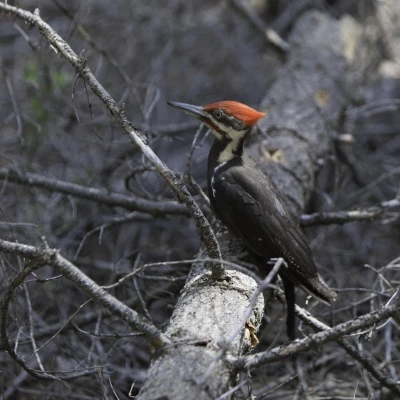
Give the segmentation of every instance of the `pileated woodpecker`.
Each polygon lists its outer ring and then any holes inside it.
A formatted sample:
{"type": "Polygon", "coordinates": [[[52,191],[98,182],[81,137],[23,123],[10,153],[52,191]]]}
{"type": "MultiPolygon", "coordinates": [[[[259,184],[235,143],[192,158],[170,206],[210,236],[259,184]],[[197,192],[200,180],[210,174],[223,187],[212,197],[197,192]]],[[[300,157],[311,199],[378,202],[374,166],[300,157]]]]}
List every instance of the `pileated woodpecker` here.
{"type": "Polygon", "coordinates": [[[216,214],[229,229],[243,240],[250,251],[266,259],[281,257],[285,259],[288,268],[281,268],[279,273],[283,281],[287,303],[287,325],[288,335],[291,339],[295,338],[294,304],[295,304],[294,285],[300,286],[304,290],[318,299],[328,304],[336,299],[336,293],[327,286],[320,278],[306,237],[295,218],[288,210],[285,200],[269,176],[264,173],[259,165],[245,154],[243,148],[244,140],[258,120],[266,115],[238,102],[232,101],[224,101],[202,106],[197,106],[169,101],[168,104],[200,120],[210,128],[215,137],[208,159],[208,193],[213,210],[216,214]]]}

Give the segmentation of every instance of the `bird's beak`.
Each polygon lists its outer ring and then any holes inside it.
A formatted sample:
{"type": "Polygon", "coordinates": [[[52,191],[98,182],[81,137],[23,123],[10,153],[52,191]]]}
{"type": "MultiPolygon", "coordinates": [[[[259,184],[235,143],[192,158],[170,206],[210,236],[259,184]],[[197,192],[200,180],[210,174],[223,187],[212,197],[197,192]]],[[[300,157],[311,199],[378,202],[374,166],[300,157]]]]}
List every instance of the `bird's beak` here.
{"type": "Polygon", "coordinates": [[[171,101],[166,102],[171,106],[175,108],[179,109],[183,111],[189,115],[200,120],[205,120],[203,119],[207,117],[207,115],[205,112],[203,107],[182,103],[175,102],[171,101]]]}

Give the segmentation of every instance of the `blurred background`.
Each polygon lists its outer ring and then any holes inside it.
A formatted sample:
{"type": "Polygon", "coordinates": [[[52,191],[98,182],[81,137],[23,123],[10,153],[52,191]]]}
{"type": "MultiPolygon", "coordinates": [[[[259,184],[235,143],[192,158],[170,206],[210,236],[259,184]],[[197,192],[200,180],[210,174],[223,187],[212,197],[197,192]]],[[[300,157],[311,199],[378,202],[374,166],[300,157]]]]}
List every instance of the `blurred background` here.
{"type": "MultiPolygon", "coordinates": [[[[143,158],[95,96],[76,75],[69,62],[57,56],[37,30],[5,14],[0,15],[0,173],[0,238],[38,246],[43,235],[51,246],[58,249],[100,285],[111,285],[126,273],[146,263],[192,259],[201,245],[193,222],[183,215],[152,215],[104,205],[42,188],[8,182],[5,176],[8,169],[148,199],[175,199],[172,193],[143,158]]],[[[129,120],[145,133],[153,150],[175,172],[186,173],[187,155],[199,124],[166,105],[167,100],[203,104],[232,98],[258,108],[285,59],[229,1],[202,0],[188,1],[124,0],[106,1],[22,0],[8,3],[32,11],[38,6],[41,17],[67,41],[77,54],[82,55],[99,81],[124,110],[129,120]]],[[[362,77],[353,72],[359,86],[344,114],[338,134],[351,134],[354,140],[351,149],[334,149],[321,172],[307,212],[327,211],[373,206],[398,196],[400,169],[400,69],[399,65],[400,21],[396,26],[396,2],[364,0],[251,0],[244,2],[261,21],[287,39],[298,18],[314,9],[357,27],[354,34],[365,34],[370,40],[362,77]]],[[[30,278],[12,300],[8,325],[10,340],[18,342],[18,353],[34,368],[38,369],[29,336],[35,336],[38,347],[48,342],[39,353],[47,371],[91,371],[87,375],[71,381],[40,381],[31,377],[6,355],[0,352],[0,379],[5,399],[67,399],[128,398],[138,393],[152,356],[146,340],[92,302],[79,308],[89,298],[47,266],[30,278]]],[[[400,229],[398,208],[376,221],[306,228],[318,265],[331,286],[339,289],[339,300],[331,313],[323,306],[310,306],[311,311],[333,325],[384,305],[399,284],[400,229]]],[[[368,386],[361,367],[333,343],[299,358],[302,363],[280,362],[253,372],[253,388],[256,399],[309,399],[368,398],[368,386]]],[[[191,265],[166,263],[149,269],[110,292],[162,327],[166,325],[191,265]]],[[[399,326],[394,320],[378,331],[370,342],[359,342],[387,375],[398,381],[400,350],[398,344],[399,326]]],[[[259,349],[265,349],[285,340],[282,305],[276,301],[267,315],[259,349]]],[[[206,160],[212,137],[202,134],[192,160],[193,176],[202,189],[206,187],[206,160]]],[[[1,293],[23,264],[22,259],[0,254],[1,293]]],[[[372,381],[373,388],[384,398],[393,398],[372,381]]],[[[202,198],[194,192],[195,198],[202,204],[202,198]]]]}

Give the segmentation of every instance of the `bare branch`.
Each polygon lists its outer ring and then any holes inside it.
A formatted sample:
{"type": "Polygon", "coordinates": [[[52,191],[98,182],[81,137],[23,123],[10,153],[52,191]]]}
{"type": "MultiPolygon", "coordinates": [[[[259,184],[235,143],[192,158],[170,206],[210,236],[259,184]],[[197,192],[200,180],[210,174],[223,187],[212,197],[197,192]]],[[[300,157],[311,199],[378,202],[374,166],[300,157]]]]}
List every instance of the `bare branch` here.
{"type": "Polygon", "coordinates": [[[129,210],[135,210],[140,211],[154,215],[177,214],[189,214],[185,206],[172,201],[154,201],[141,198],[131,195],[126,195],[118,193],[110,193],[103,189],[90,187],[52,178],[48,178],[42,175],[24,172],[9,168],[0,168],[0,178],[6,179],[7,181],[29,186],[71,195],[81,198],[99,203],[104,205],[122,207],[129,210]]]}
{"type": "Polygon", "coordinates": [[[39,355],[37,352],[37,346],[36,341],[34,335],[34,326],[33,321],[32,308],[30,296],[26,282],[25,284],[24,282],[23,287],[25,294],[27,305],[28,310],[29,328],[29,336],[34,354],[36,359],[37,364],[38,364],[41,371],[44,372],[45,370],[39,355]]]}
{"type": "MultiPolygon", "coordinates": [[[[119,107],[117,103],[100,83],[87,66],[84,58],[78,56],[66,42],[46,23],[40,18],[38,9],[33,13],[0,2],[0,11],[13,15],[38,28],[40,32],[48,41],[52,49],[66,58],[85,82],[99,98],[104,104],[112,115],[130,138],[134,144],[138,146],[146,157],[153,165],[173,190],[181,202],[185,204],[189,211],[195,222],[209,257],[219,259],[221,258],[221,253],[214,233],[209,223],[203,214],[201,210],[188,191],[181,178],[177,177],[157,156],[147,144],[144,136],[127,118],[124,111],[119,107]]],[[[220,279],[224,273],[223,269],[219,263],[212,263],[211,267],[214,279],[220,279]]]]}
{"type": "Polygon", "coordinates": [[[210,201],[208,197],[194,179],[192,173],[192,160],[199,138],[204,126],[203,122],[197,130],[195,135],[193,138],[191,146],[187,154],[186,174],[185,174],[188,184],[192,186],[201,196],[207,205],[210,206],[210,201]]]}
{"type": "Polygon", "coordinates": [[[22,143],[24,142],[22,137],[23,123],[22,121],[20,109],[15,95],[15,91],[11,80],[10,77],[6,76],[6,82],[7,86],[11,99],[17,124],[17,136],[21,142],[22,143]]]}
{"type": "Polygon", "coordinates": [[[400,199],[396,198],[391,200],[382,202],[377,206],[356,210],[346,211],[339,211],[315,213],[301,216],[301,225],[306,226],[317,225],[340,224],[340,225],[351,222],[358,221],[372,221],[384,216],[387,211],[400,206],[400,199]]]}
{"type": "MultiPolygon", "coordinates": [[[[278,185],[288,200],[290,209],[297,215],[303,210],[313,187],[315,174],[320,164],[315,161],[326,157],[331,145],[328,122],[336,125],[345,100],[337,89],[337,82],[342,82],[345,67],[337,22],[317,13],[310,13],[299,20],[290,40],[292,45],[287,64],[283,65],[268,91],[268,95],[261,104],[261,108],[268,111],[268,118],[261,122],[258,129],[269,139],[267,144],[261,143],[259,135],[248,143],[247,152],[262,163],[264,169],[278,185]],[[321,81],[329,99],[329,105],[316,109],[315,92],[321,91],[321,81]],[[269,161],[267,148],[281,149],[284,159],[281,163],[269,161]]],[[[237,364],[225,362],[226,358],[236,360],[237,355],[244,354],[251,349],[246,340],[239,350],[234,346],[217,366],[219,372],[210,375],[205,388],[197,383],[217,354],[221,340],[229,337],[241,319],[256,286],[240,277],[240,290],[236,290],[232,300],[230,293],[237,281],[236,274],[225,281],[230,283],[226,288],[221,283],[209,286],[195,268],[182,291],[167,329],[175,338],[179,335],[185,339],[194,337],[207,343],[205,347],[184,345],[168,350],[153,361],[138,398],[152,400],[166,393],[175,399],[187,399],[189,392],[192,397],[205,400],[223,395],[237,383],[237,364]],[[239,296],[245,292],[246,298],[239,296]]],[[[224,257],[237,256],[239,244],[230,237],[225,242],[220,239],[224,257]]],[[[259,314],[253,311],[253,317],[256,322],[254,333],[259,329],[259,314]]]]}
{"type": "MultiPolygon", "coordinates": [[[[389,389],[400,398],[400,389],[396,381],[386,376],[376,367],[368,356],[360,351],[353,345],[343,338],[335,340],[348,354],[359,362],[376,380],[389,389]]],[[[320,331],[326,331],[331,329],[330,327],[312,316],[305,310],[297,305],[296,304],[295,311],[297,316],[308,325],[320,331]]]]}
{"type": "MultiPolygon", "coordinates": [[[[126,195],[118,193],[109,193],[104,189],[89,187],[57,179],[44,177],[43,175],[30,173],[23,173],[15,169],[9,168],[0,168],[0,178],[6,179],[7,181],[29,186],[71,195],[105,205],[121,207],[130,210],[135,210],[154,215],[188,215],[189,213],[186,207],[173,201],[154,201],[141,198],[130,195],[126,195]]],[[[358,221],[372,221],[384,217],[387,211],[400,206],[400,199],[396,198],[391,200],[382,202],[377,206],[355,210],[324,212],[309,214],[302,214],[300,221],[302,226],[337,224],[341,225],[347,223],[358,221]]]]}
{"type": "Polygon", "coordinates": [[[356,332],[361,329],[365,329],[381,321],[391,317],[399,313],[400,301],[399,293],[396,300],[390,305],[383,307],[378,311],[374,311],[349,321],[340,324],[328,330],[313,334],[303,339],[295,341],[287,345],[281,345],[269,351],[259,352],[261,353],[240,358],[236,361],[237,367],[252,368],[289,357],[300,352],[306,351],[316,345],[320,345],[329,341],[339,339],[348,334],[356,332]]]}
{"type": "MultiPolygon", "coordinates": [[[[62,372],[56,375],[41,371],[38,371],[29,366],[25,360],[17,355],[16,349],[11,346],[8,336],[7,329],[8,308],[13,296],[14,290],[21,284],[28,275],[45,264],[41,257],[34,254],[42,252],[41,250],[34,248],[33,252],[29,248],[30,246],[21,245],[17,244],[16,248],[25,253],[32,252],[31,260],[11,281],[4,293],[3,297],[0,303],[0,350],[6,351],[10,357],[22,367],[26,372],[40,380],[70,380],[93,373],[94,372],[87,369],[82,372],[75,372],[71,374],[62,372]]],[[[6,241],[5,246],[9,251],[12,247],[6,241]]]]}
{"type": "MultiPolygon", "coordinates": [[[[47,248],[42,249],[31,246],[5,241],[0,239],[0,250],[12,254],[17,254],[36,261],[39,266],[46,265],[50,265],[65,277],[70,280],[90,296],[95,301],[99,303],[136,329],[144,333],[158,346],[169,343],[169,339],[162,333],[149,321],[108,293],[83,273],[74,265],[60,255],[58,251],[53,249],[47,248]]],[[[6,314],[8,307],[8,303],[12,296],[12,292],[4,295],[2,303],[5,309],[1,308],[2,312],[6,314]]],[[[5,346],[4,339],[5,325],[0,325],[0,332],[2,336],[0,343],[0,348],[5,346]]],[[[9,287],[13,289],[21,283],[19,279],[15,284],[11,283],[9,287]]],[[[5,318],[3,315],[3,322],[5,323],[5,318]]]]}

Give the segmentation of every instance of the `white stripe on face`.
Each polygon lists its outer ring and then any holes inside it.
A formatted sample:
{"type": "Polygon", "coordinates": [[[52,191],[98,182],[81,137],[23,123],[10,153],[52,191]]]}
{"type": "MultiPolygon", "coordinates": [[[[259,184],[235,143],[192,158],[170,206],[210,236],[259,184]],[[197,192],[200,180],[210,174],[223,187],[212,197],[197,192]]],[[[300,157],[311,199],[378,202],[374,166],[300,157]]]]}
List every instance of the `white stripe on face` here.
{"type": "Polygon", "coordinates": [[[224,163],[231,160],[235,155],[234,153],[238,148],[239,144],[245,135],[247,131],[234,131],[232,128],[230,134],[226,133],[230,140],[223,151],[220,154],[218,158],[218,162],[220,163],[224,163]]]}
{"type": "Polygon", "coordinates": [[[212,132],[217,139],[221,141],[225,139],[227,142],[225,149],[221,152],[218,158],[218,163],[224,163],[230,160],[235,156],[234,152],[237,150],[240,143],[243,139],[247,132],[247,129],[237,130],[232,127],[225,124],[221,122],[216,120],[215,118],[211,118],[211,125],[209,126],[212,132]]]}

